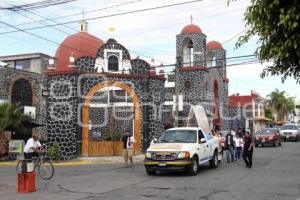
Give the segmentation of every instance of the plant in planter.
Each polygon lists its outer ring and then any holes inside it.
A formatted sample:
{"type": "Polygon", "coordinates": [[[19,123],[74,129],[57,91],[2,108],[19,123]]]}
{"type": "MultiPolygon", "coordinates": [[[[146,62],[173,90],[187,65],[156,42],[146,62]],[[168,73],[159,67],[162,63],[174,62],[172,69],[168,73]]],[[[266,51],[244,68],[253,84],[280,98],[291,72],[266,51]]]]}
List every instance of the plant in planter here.
{"type": "Polygon", "coordinates": [[[52,160],[56,162],[58,162],[60,159],[60,147],[58,143],[56,141],[48,150],[49,155],[51,159],[52,160]]]}
{"type": "Polygon", "coordinates": [[[107,138],[106,136],[106,141],[120,141],[121,137],[121,134],[119,132],[115,131],[111,131],[110,133],[109,131],[107,138]]]}

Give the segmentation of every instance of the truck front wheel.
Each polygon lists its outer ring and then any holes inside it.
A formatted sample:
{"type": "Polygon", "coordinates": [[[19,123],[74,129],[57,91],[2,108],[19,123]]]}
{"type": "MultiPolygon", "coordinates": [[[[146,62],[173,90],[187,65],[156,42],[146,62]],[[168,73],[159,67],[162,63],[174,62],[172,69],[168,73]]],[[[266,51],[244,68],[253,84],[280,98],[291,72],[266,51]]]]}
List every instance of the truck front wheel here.
{"type": "Polygon", "coordinates": [[[212,158],[209,162],[211,168],[217,168],[218,166],[218,155],[217,151],[215,151],[212,158]]]}
{"type": "Polygon", "coordinates": [[[146,168],[146,171],[148,175],[155,175],[156,174],[156,170],[154,170],[146,168]]]}
{"type": "Polygon", "coordinates": [[[189,174],[194,176],[195,175],[197,174],[198,170],[198,159],[195,157],[193,157],[191,166],[189,167],[188,172],[189,174]]]}

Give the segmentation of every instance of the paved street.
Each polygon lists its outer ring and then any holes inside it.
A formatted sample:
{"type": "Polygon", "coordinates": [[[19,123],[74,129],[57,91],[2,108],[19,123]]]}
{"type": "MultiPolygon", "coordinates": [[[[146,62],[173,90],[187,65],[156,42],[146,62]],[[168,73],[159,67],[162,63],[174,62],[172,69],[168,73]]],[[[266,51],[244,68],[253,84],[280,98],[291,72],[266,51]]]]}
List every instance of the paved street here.
{"type": "Polygon", "coordinates": [[[49,182],[45,182],[37,178],[37,192],[29,194],[20,194],[16,193],[16,179],[15,168],[11,166],[0,166],[0,197],[4,200],[33,199],[85,199],[89,200],[106,199],[139,200],[144,199],[148,200],[153,199],[176,199],[180,200],[193,199],[218,199],[227,200],[231,199],[238,200],[242,199],[265,200],[269,199],[276,200],[300,200],[300,143],[289,142],[283,143],[282,147],[275,147],[256,148],[254,156],[254,165],[252,169],[245,168],[243,162],[239,161],[231,164],[224,163],[217,169],[213,170],[206,166],[201,166],[198,176],[189,176],[181,173],[171,174],[162,174],[154,176],[150,176],[146,175],[142,164],[138,163],[132,168],[124,168],[120,167],[120,163],[111,164],[72,166],[60,166],[55,168],[56,172],[54,178],[49,182]]]}

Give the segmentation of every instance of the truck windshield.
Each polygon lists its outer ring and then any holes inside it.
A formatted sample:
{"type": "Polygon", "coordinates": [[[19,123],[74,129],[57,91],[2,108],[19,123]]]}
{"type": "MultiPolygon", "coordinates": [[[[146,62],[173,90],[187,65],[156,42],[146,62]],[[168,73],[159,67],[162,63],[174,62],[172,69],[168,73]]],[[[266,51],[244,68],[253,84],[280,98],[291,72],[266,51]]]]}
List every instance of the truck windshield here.
{"type": "Polygon", "coordinates": [[[297,130],[297,126],[293,125],[284,125],[282,128],[282,130],[297,130]]]}
{"type": "Polygon", "coordinates": [[[196,143],[197,141],[197,131],[195,130],[168,130],[159,138],[159,142],[164,143],[196,143]]]}

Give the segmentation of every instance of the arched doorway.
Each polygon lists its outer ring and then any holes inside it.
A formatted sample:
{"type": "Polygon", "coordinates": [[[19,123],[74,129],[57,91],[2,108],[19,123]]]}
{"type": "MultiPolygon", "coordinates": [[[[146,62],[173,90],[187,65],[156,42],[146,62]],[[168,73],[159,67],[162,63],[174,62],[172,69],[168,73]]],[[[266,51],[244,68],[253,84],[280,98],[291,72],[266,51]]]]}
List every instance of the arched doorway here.
{"type": "Polygon", "coordinates": [[[220,130],[220,119],[219,102],[219,89],[218,82],[215,80],[213,88],[214,98],[214,114],[213,125],[214,129],[220,130]]]}
{"type": "MultiPolygon", "coordinates": [[[[21,105],[22,112],[24,112],[24,106],[33,106],[34,104],[34,92],[33,87],[30,81],[25,77],[21,76],[17,76],[12,80],[10,85],[9,88],[9,99],[10,103],[17,104],[21,105]]],[[[18,140],[24,140],[25,142],[30,138],[31,138],[32,133],[32,129],[29,129],[25,132],[12,132],[11,137],[11,139],[18,140]]]]}
{"type": "Polygon", "coordinates": [[[33,102],[32,100],[33,98],[33,94],[32,87],[28,80],[21,78],[20,78],[13,83],[11,91],[11,103],[18,104],[23,107],[26,106],[32,106],[33,102]]]}
{"type": "Polygon", "coordinates": [[[82,147],[81,152],[82,156],[89,156],[89,149],[90,144],[89,137],[89,123],[90,113],[89,113],[91,102],[92,99],[97,92],[105,88],[110,87],[117,87],[123,89],[130,97],[133,104],[134,110],[134,137],[136,142],[134,146],[134,150],[135,154],[136,155],[141,153],[141,119],[142,115],[141,113],[141,109],[138,97],[133,88],[126,84],[118,81],[112,81],[114,80],[110,81],[107,81],[96,85],[92,88],[89,91],[85,98],[85,101],[83,106],[82,115],[82,147]]]}

